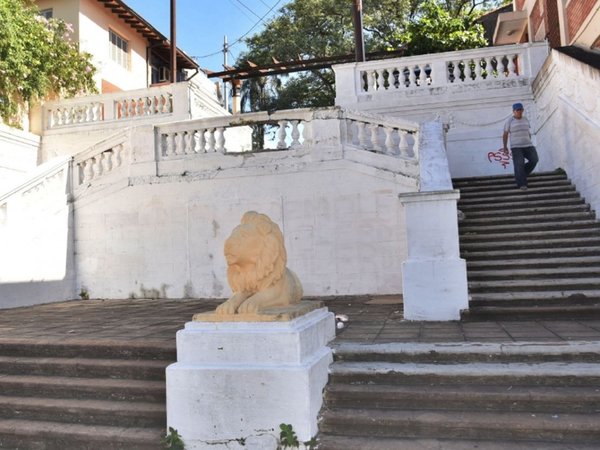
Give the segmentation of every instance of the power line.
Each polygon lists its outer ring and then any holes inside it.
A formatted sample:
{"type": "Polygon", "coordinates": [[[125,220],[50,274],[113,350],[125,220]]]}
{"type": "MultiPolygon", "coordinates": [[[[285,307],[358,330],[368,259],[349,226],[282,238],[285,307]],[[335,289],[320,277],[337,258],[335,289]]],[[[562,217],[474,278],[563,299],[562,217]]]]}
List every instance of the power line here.
{"type": "MultiPolygon", "coordinates": [[[[230,44],[228,44],[230,48],[238,43],[259,25],[263,19],[269,15],[273,10],[282,0],[278,0],[260,19],[260,20],[255,23],[248,31],[239,37],[230,44]]],[[[192,56],[191,59],[201,59],[213,56],[222,53],[222,49],[217,51],[206,55],[200,56],[192,56]]]]}
{"type": "Polygon", "coordinates": [[[250,15],[245,12],[242,8],[232,0],[228,0],[228,1],[231,5],[237,9],[245,16],[250,20],[254,20],[250,15]]]}

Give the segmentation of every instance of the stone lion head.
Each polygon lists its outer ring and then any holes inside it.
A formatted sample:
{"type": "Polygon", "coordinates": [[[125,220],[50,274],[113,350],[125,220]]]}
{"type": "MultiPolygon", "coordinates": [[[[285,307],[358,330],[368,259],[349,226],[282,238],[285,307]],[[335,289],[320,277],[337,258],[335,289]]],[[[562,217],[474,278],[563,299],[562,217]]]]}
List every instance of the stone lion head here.
{"type": "Polygon", "coordinates": [[[229,238],[225,241],[224,250],[227,266],[227,278],[233,292],[250,292],[254,293],[265,289],[271,286],[281,279],[285,273],[287,258],[283,236],[277,224],[272,221],[268,216],[250,210],[244,214],[239,225],[233,230],[229,238]]]}

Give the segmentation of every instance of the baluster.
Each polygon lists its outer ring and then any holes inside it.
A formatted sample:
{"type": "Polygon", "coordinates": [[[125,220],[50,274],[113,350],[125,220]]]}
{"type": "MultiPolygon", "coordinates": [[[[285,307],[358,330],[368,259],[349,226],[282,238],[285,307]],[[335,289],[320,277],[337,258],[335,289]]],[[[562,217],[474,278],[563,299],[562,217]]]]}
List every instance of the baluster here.
{"type": "Polygon", "coordinates": [[[381,147],[379,144],[378,131],[379,133],[379,126],[376,124],[371,124],[368,126],[370,133],[371,147],[372,151],[380,152],[381,151],[381,147]]]}
{"type": "Polygon", "coordinates": [[[401,72],[399,68],[395,67],[394,67],[392,73],[391,71],[393,81],[393,85],[395,89],[398,89],[400,85],[400,76],[401,72]]]}
{"type": "Polygon", "coordinates": [[[375,77],[373,72],[372,71],[368,71],[366,72],[367,80],[367,87],[366,91],[370,92],[375,90],[375,77]]]}
{"type": "Polygon", "coordinates": [[[395,154],[394,153],[394,140],[393,135],[396,130],[395,128],[389,127],[385,126],[387,127],[384,127],[385,137],[386,135],[384,146],[385,144],[385,153],[391,155],[395,154]]]}
{"type": "Polygon", "coordinates": [[[95,157],[94,156],[93,161],[94,161],[92,166],[93,174],[93,178],[97,178],[102,175],[102,167],[100,159],[100,155],[95,157]]]}
{"type": "Polygon", "coordinates": [[[480,58],[475,60],[475,69],[476,79],[477,81],[481,81],[483,78],[483,74],[482,59],[480,58]]]}
{"type": "Polygon", "coordinates": [[[206,146],[205,131],[206,130],[202,129],[197,131],[196,135],[197,143],[198,153],[206,153],[206,146]]]}
{"type": "Polygon", "coordinates": [[[507,56],[502,56],[498,61],[498,73],[505,77],[509,76],[508,71],[508,60],[507,56]]]}
{"type": "Polygon", "coordinates": [[[208,134],[207,145],[207,152],[214,152],[215,150],[215,145],[216,141],[215,136],[215,130],[216,129],[212,128],[207,130],[208,134]]]}
{"type": "Polygon", "coordinates": [[[128,107],[127,102],[126,100],[122,100],[120,103],[120,118],[126,118],[127,116],[128,107]]]}
{"type": "Polygon", "coordinates": [[[89,182],[93,177],[92,162],[94,162],[90,159],[88,159],[81,163],[83,165],[83,169],[82,174],[83,172],[82,182],[85,183],[89,182]]]}
{"type": "Polygon", "coordinates": [[[119,144],[112,148],[113,152],[112,159],[113,168],[121,167],[122,163],[122,157],[123,145],[119,144]]]}
{"type": "Polygon", "coordinates": [[[415,71],[418,67],[419,66],[414,66],[416,67],[409,68],[409,86],[411,87],[415,87],[416,85],[416,75],[415,71]]]}
{"type": "Polygon", "coordinates": [[[110,151],[103,152],[101,155],[101,159],[102,171],[103,173],[107,173],[111,171],[112,169],[112,163],[111,159],[112,155],[112,151],[108,150],[110,151]]]}
{"type": "Polygon", "coordinates": [[[515,61],[518,57],[518,55],[514,55],[508,58],[508,75],[509,77],[513,77],[518,76],[517,67],[515,63],[515,61]]]}
{"type": "Polygon", "coordinates": [[[174,154],[177,155],[185,154],[185,152],[183,146],[184,142],[183,141],[183,133],[179,132],[180,133],[174,133],[174,154]]]}
{"type": "Polygon", "coordinates": [[[286,134],[287,120],[280,120],[278,123],[279,128],[278,129],[277,135],[278,141],[276,147],[278,149],[283,149],[287,148],[286,139],[286,134]]]}
{"type": "Polygon", "coordinates": [[[399,135],[400,137],[399,144],[398,148],[401,156],[408,157],[408,150],[409,148],[407,138],[407,132],[405,131],[400,131],[399,129],[399,135]]]}
{"type": "Polygon", "coordinates": [[[376,91],[383,90],[384,88],[384,74],[382,70],[377,70],[377,68],[374,72],[374,90],[376,91]]]}
{"type": "Polygon", "coordinates": [[[135,117],[136,113],[136,103],[137,103],[135,99],[131,99],[129,100],[129,104],[128,113],[129,117],[135,117]]]}
{"type": "Polygon", "coordinates": [[[173,110],[173,99],[172,95],[168,94],[166,100],[165,104],[166,108],[165,113],[171,113],[173,110]]]}
{"type": "Polygon", "coordinates": [[[186,156],[193,153],[193,147],[192,149],[193,142],[194,136],[193,138],[194,132],[194,131],[189,132],[189,131],[184,134],[183,138],[184,142],[183,148],[183,152],[186,156]]]}
{"type": "Polygon", "coordinates": [[[359,146],[365,149],[367,148],[367,138],[365,130],[365,123],[363,122],[354,122],[356,123],[358,138],[358,142],[359,146]]]}
{"type": "Polygon", "coordinates": [[[166,134],[166,148],[165,155],[166,157],[170,157],[174,155],[175,139],[174,133],[168,133],[170,134],[166,134]]]}
{"type": "Polygon", "coordinates": [[[216,139],[215,151],[223,154],[226,153],[225,140],[225,127],[218,127],[215,131],[215,141],[216,139]]]}
{"type": "Polygon", "coordinates": [[[427,82],[426,65],[423,65],[419,66],[420,70],[419,81],[419,85],[423,87],[427,86],[428,84],[427,82]]]}
{"type": "Polygon", "coordinates": [[[300,121],[298,120],[291,120],[290,122],[292,126],[291,136],[292,140],[290,145],[290,149],[301,144],[299,140],[300,136],[300,132],[298,127],[300,121]]]}
{"type": "Polygon", "coordinates": [[[141,108],[140,106],[141,102],[141,98],[136,99],[138,100],[134,100],[133,99],[132,104],[133,115],[136,116],[136,117],[141,115],[141,108]]]}
{"type": "Polygon", "coordinates": [[[485,65],[486,79],[490,79],[494,77],[493,71],[493,67],[492,60],[493,62],[493,57],[486,57],[485,59],[484,57],[485,63],[485,65]]]}

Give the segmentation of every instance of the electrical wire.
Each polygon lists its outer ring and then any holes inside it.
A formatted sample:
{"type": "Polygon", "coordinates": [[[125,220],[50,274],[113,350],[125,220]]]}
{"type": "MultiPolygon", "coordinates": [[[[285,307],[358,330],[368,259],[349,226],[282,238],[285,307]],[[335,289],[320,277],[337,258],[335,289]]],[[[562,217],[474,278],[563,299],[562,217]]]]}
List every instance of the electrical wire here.
{"type": "MultiPolygon", "coordinates": [[[[237,44],[252,31],[260,24],[263,19],[269,15],[273,10],[282,0],[277,0],[277,2],[261,17],[259,21],[258,21],[245,33],[239,37],[233,42],[227,45],[230,48],[237,44]]],[[[223,52],[222,48],[221,50],[206,55],[198,56],[191,56],[192,59],[201,59],[210,57],[219,54],[223,52]]]]}

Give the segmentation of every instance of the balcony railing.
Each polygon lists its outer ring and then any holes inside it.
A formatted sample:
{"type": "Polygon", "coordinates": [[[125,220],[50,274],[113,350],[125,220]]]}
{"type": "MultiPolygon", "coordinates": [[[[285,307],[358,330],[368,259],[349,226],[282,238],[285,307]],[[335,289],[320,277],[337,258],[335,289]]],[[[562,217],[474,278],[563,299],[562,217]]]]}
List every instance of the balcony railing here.
{"type": "Polygon", "coordinates": [[[512,45],[400,58],[335,66],[336,78],[336,89],[339,97],[346,97],[353,92],[358,97],[369,95],[382,95],[396,92],[480,83],[484,82],[535,77],[547,54],[547,44],[512,45]]]}

